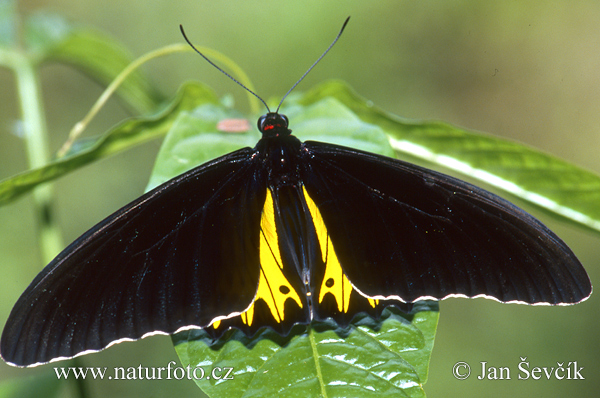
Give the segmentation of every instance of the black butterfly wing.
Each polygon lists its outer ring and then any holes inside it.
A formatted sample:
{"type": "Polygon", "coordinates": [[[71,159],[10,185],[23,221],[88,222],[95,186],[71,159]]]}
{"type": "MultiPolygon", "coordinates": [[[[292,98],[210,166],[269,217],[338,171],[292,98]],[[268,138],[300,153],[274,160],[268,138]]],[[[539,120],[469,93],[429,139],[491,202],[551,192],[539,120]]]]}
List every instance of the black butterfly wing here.
{"type": "Polygon", "coordinates": [[[308,193],[319,209],[343,271],[353,286],[368,297],[397,299],[407,302],[429,298],[440,299],[455,295],[471,297],[482,296],[491,297],[503,302],[562,304],[578,303],[591,295],[591,284],[585,270],[566,244],[538,220],[500,197],[460,180],[398,160],[342,147],[314,142],[306,142],[302,178],[308,193]]]}
{"type": "Polygon", "coordinates": [[[12,311],[2,334],[1,355],[7,362],[17,365],[44,363],[57,358],[71,357],[82,352],[98,350],[123,339],[136,339],[154,332],[172,333],[187,326],[205,327],[216,318],[244,311],[254,299],[259,276],[259,224],[267,188],[266,175],[251,158],[253,150],[247,148],[232,153],[181,175],[139,198],[107,218],[71,244],[39,274],[19,299],[12,311]]]}

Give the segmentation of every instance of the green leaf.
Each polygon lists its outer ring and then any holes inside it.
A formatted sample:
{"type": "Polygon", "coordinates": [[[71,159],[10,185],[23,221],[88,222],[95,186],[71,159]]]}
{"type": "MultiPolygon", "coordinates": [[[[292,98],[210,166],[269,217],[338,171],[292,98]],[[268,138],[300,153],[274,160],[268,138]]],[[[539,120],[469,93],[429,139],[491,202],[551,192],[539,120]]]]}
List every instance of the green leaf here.
{"type": "Polygon", "coordinates": [[[299,100],[300,104],[312,104],[329,95],[345,105],[363,121],[378,126],[389,136],[391,145],[399,155],[409,155],[456,171],[462,174],[479,180],[515,195],[552,213],[596,231],[600,231],[600,176],[525,145],[485,134],[469,131],[439,122],[421,122],[407,120],[383,111],[359,96],[342,82],[330,82],[316,88],[299,100]]]}
{"type": "Polygon", "coordinates": [[[204,104],[191,111],[181,112],[177,117],[159,152],[150,180],[147,191],[165,182],[169,179],[216,157],[243,147],[254,146],[259,138],[259,133],[254,127],[244,134],[223,132],[218,130],[218,123],[223,120],[243,118],[239,113],[220,104],[213,102],[204,104]]]}
{"type": "MultiPolygon", "coordinates": [[[[71,23],[60,16],[46,13],[39,13],[30,16],[26,21],[25,32],[25,40],[32,57],[39,63],[50,61],[68,63],[94,79],[104,86],[108,85],[122,70],[132,62],[133,57],[118,41],[106,34],[86,26],[71,23]]],[[[139,71],[135,71],[127,78],[119,88],[117,92],[128,104],[141,113],[146,113],[154,110],[161,97],[143,74],[139,71]]]]}
{"type": "MultiPolygon", "coordinates": [[[[179,116],[161,148],[153,171],[148,190],[175,176],[216,157],[243,147],[253,147],[261,136],[253,121],[249,122],[251,129],[244,134],[220,132],[217,127],[218,121],[241,118],[240,114],[221,105],[212,103],[198,108],[192,112],[184,112],[179,116]]],[[[282,110],[293,120],[294,133],[304,140],[316,140],[336,143],[392,156],[394,153],[384,132],[376,126],[363,122],[339,102],[331,98],[324,98],[317,103],[304,107],[293,103],[282,110]]]]}
{"type": "MultiPolygon", "coordinates": [[[[230,133],[219,131],[217,124],[221,120],[242,118],[239,113],[214,102],[197,108],[193,111],[184,112],[178,116],[176,121],[161,147],[152,174],[148,190],[179,174],[219,156],[243,147],[253,147],[261,136],[253,121],[249,122],[251,129],[244,133],[230,133]]],[[[323,98],[316,103],[306,106],[299,105],[292,98],[283,111],[293,122],[293,132],[303,140],[316,140],[336,143],[392,156],[394,152],[390,145],[387,137],[379,127],[362,121],[342,104],[331,98],[323,98]]]]}
{"type": "Polygon", "coordinates": [[[0,182],[0,205],[8,203],[42,183],[55,179],[90,163],[161,136],[165,135],[172,125],[177,117],[182,111],[191,110],[205,103],[218,103],[218,100],[213,92],[205,86],[198,84],[191,83],[182,87],[175,98],[166,108],[155,115],[150,117],[127,120],[100,137],[90,140],[79,141],[66,156],[51,162],[46,166],[19,174],[0,182]]]}
{"type": "Polygon", "coordinates": [[[351,396],[370,397],[388,396],[425,397],[422,387],[427,378],[427,370],[438,318],[438,307],[436,302],[423,302],[417,304],[411,314],[403,313],[392,306],[386,309],[378,321],[364,315],[357,316],[352,325],[344,329],[336,327],[334,323],[313,322],[310,327],[298,326],[287,336],[281,336],[269,329],[264,329],[251,338],[236,330],[230,330],[220,339],[214,340],[203,330],[193,330],[173,336],[176,349],[184,365],[203,369],[195,373],[201,377],[195,381],[204,392],[211,397],[308,397],[347,397],[351,396]],[[223,379],[230,367],[232,379],[223,379]],[[219,379],[212,377],[214,368],[219,379]]]}
{"type": "Polygon", "coordinates": [[[303,141],[312,140],[333,143],[393,157],[394,152],[390,145],[385,131],[378,125],[364,121],[345,105],[333,97],[325,96],[317,99],[313,102],[302,105],[293,97],[288,105],[283,108],[282,112],[288,116],[295,135],[303,141]]]}
{"type": "MultiPolygon", "coordinates": [[[[25,18],[23,25],[23,40],[17,37],[19,18],[14,1],[0,1],[0,64],[13,69],[21,68],[24,62],[39,65],[46,62],[60,62],[69,64],[97,81],[105,87],[133,61],[133,57],[118,41],[106,34],[86,26],[72,23],[58,15],[47,13],[37,13],[25,18]]],[[[162,98],[143,74],[136,69],[120,86],[116,93],[131,107],[141,113],[148,113],[154,110],[162,98]]]]}

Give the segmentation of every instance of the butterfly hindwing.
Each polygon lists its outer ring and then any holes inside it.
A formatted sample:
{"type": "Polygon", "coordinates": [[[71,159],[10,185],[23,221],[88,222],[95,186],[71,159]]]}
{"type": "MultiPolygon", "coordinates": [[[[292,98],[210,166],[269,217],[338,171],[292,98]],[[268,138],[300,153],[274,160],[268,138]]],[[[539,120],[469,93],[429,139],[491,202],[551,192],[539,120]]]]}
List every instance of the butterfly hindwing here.
{"type": "Polygon", "coordinates": [[[547,303],[551,304],[574,303],[582,300],[591,293],[591,284],[582,266],[565,243],[535,218],[501,198],[465,182],[404,162],[360,151],[322,143],[304,142],[305,158],[301,175],[308,194],[320,211],[340,264],[350,283],[368,298],[396,298],[408,303],[423,298],[441,299],[452,295],[492,297],[503,302],[547,303]]]}
{"type": "Polygon", "coordinates": [[[259,226],[267,189],[265,172],[251,159],[253,151],[248,148],[230,154],[181,175],[141,197],[110,216],[70,245],[38,275],[21,297],[11,312],[2,336],[2,357],[15,365],[43,363],[55,358],[72,356],[85,351],[101,349],[121,339],[136,339],[153,332],[171,333],[191,325],[202,327],[219,317],[223,318],[246,310],[254,298],[259,279],[259,226]]]}
{"type": "Polygon", "coordinates": [[[311,288],[303,279],[302,274],[308,276],[308,264],[312,263],[315,256],[314,238],[312,232],[312,226],[304,211],[301,194],[295,186],[277,186],[271,185],[268,190],[261,218],[260,229],[260,276],[255,300],[251,308],[239,316],[224,320],[208,329],[209,334],[218,337],[226,328],[235,327],[240,329],[248,335],[254,335],[260,328],[269,327],[281,334],[287,334],[296,323],[308,324],[311,320],[310,293],[311,288]]]}
{"type": "Polygon", "coordinates": [[[327,229],[319,210],[302,184],[298,183],[273,184],[269,186],[261,219],[260,260],[261,274],[256,298],[251,308],[239,316],[227,319],[212,326],[208,331],[214,338],[230,327],[240,328],[248,335],[252,335],[262,328],[269,327],[286,336],[295,324],[308,324],[312,320],[324,321],[331,317],[339,326],[346,327],[358,313],[366,313],[377,318],[387,305],[394,304],[407,312],[411,307],[395,300],[374,300],[360,294],[351,284],[342,269],[328,234],[327,229]]]}

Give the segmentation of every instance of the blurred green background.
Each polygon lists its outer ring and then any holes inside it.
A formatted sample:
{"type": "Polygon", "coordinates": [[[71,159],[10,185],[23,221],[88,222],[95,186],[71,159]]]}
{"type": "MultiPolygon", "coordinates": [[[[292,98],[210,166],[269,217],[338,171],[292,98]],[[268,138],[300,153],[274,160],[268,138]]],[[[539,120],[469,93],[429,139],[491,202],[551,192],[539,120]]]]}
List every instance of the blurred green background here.
{"type": "MultiPolygon", "coordinates": [[[[334,78],[345,80],[365,97],[386,110],[405,117],[438,120],[524,142],[600,174],[600,30],[598,26],[600,3],[596,1],[401,1],[288,2],[274,1],[169,1],[127,2],[111,0],[32,0],[19,2],[22,13],[45,9],[106,31],[123,42],[136,56],[170,43],[182,42],[178,27],[181,22],[194,43],[222,51],[245,69],[263,98],[280,97],[327,47],[348,15],[353,16],[342,40],[298,88],[303,91],[324,80],[334,78]]],[[[583,397],[596,395],[600,384],[599,296],[595,294],[583,304],[572,307],[531,307],[501,304],[486,300],[451,299],[441,303],[441,317],[426,390],[428,397],[504,397],[508,396],[583,397]],[[577,361],[585,380],[517,380],[519,357],[526,357],[532,367],[577,361]],[[511,368],[512,380],[477,380],[481,362],[511,368]],[[460,360],[472,364],[474,375],[461,382],[452,376],[452,366],[460,360]]],[[[85,168],[55,183],[58,217],[68,243],[97,222],[144,191],[160,142],[156,141],[85,168]]],[[[27,197],[0,209],[0,325],[4,323],[13,304],[42,266],[36,238],[31,198],[27,197]]],[[[66,65],[46,65],[41,72],[52,150],[58,149],[72,126],[83,117],[103,89],[66,65]]],[[[188,53],[161,58],[145,66],[145,70],[168,97],[186,80],[197,79],[209,84],[221,95],[232,94],[241,110],[248,110],[244,92],[197,57],[188,53]]],[[[0,179],[28,168],[25,153],[17,128],[19,115],[13,74],[0,69],[0,179]]],[[[165,366],[176,357],[168,337],[161,336],[113,347],[103,352],[81,358],[84,366],[165,366]]],[[[149,397],[202,396],[191,381],[107,381],[90,383],[91,396],[145,396],[149,397]]],[[[530,206],[523,206],[546,223],[571,246],[586,267],[593,282],[600,281],[598,235],[548,217],[530,206]]],[[[101,133],[130,114],[114,99],[93,122],[86,134],[101,133]]],[[[0,381],[44,372],[44,368],[21,370],[0,363],[0,381]]],[[[65,385],[66,397],[72,387],[65,385]]]]}

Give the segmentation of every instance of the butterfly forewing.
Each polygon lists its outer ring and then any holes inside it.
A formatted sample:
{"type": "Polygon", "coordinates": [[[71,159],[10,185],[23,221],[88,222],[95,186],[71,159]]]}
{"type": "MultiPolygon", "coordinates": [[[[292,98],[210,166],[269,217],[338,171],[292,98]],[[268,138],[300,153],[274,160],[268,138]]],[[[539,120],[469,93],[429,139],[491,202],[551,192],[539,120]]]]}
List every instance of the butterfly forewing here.
{"type": "Polygon", "coordinates": [[[303,162],[302,178],[308,193],[319,209],[342,268],[350,283],[366,296],[376,298],[396,298],[406,302],[427,298],[441,299],[453,295],[491,297],[503,302],[563,304],[579,302],[589,296],[592,287],[583,268],[571,250],[553,233],[540,222],[515,206],[495,195],[460,180],[393,159],[342,147],[314,142],[305,142],[306,156],[311,161],[303,162]]]}
{"type": "Polygon", "coordinates": [[[85,351],[101,349],[121,339],[136,339],[153,332],[172,333],[187,326],[204,327],[215,319],[244,311],[255,297],[259,276],[259,230],[261,213],[266,193],[266,176],[251,158],[253,151],[248,148],[228,155],[190,171],[151,191],[107,218],[68,247],[36,277],[12,310],[2,336],[2,357],[8,362],[18,365],[30,365],[61,357],[70,357],[85,351]]]}

